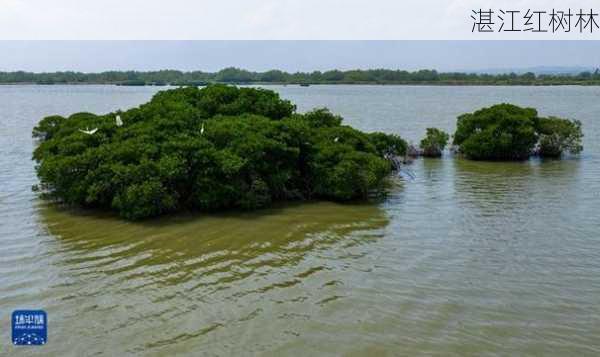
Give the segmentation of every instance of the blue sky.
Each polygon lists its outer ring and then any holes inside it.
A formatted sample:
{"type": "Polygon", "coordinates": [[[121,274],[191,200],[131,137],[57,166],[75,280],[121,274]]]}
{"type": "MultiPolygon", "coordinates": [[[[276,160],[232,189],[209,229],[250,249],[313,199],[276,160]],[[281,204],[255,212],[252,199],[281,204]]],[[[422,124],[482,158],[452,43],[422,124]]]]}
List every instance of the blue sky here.
{"type": "Polygon", "coordinates": [[[35,72],[69,70],[92,72],[108,70],[148,70],[167,69],[216,71],[225,67],[232,66],[259,71],[278,69],[289,71],[306,71],[334,69],[375,68],[405,69],[410,70],[429,68],[444,71],[476,71],[480,70],[526,68],[545,66],[578,67],[600,67],[600,42],[594,41],[0,41],[0,71],[26,70],[35,72]]]}

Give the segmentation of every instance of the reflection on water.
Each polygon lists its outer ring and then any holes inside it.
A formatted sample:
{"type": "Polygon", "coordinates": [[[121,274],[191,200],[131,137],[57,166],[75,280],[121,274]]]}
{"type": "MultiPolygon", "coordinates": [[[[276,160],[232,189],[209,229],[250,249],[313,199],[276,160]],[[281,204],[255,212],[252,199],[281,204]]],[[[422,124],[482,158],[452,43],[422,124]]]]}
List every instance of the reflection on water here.
{"type": "MultiPolygon", "coordinates": [[[[131,223],[107,216],[77,213],[44,205],[40,210],[44,224],[56,241],[52,255],[61,255],[53,263],[60,274],[50,286],[55,304],[52,308],[54,323],[65,331],[52,333],[68,344],[47,345],[53,352],[61,353],[81,351],[87,353],[105,351],[108,346],[111,354],[141,351],[149,352],[191,340],[185,349],[211,343],[210,333],[220,329],[237,335],[236,339],[250,339],[251,334],[263,331],[265,323],[293,327],[285,322],[297,319],[309,319],[328,303],[344,298],[345,278],[333,273],[355,258],[355,246],[368,243],[382,236],[382,230],[388,222],[384,212],[375,205],[342,205],[327,202],[288,206],[251,213],[235,213],[205,216],[176,216],[149,223],[131,223]],[[93,336],[102,336],[102,343],[96,344],[95,338],[76,343],[71,338],[81,340],[76,331],[84,331],[93,320],[93,336]],[[297,315],[284,307],[289,304],[302,307],[302,314],[297,315]]],[[[229,346],[217,343],[213,350],[230,353],[229,346]]],[[[287,332],[273,329],[272,334],[287,332]]]]}
{"type": "Polygon", "coordinates": [[[600,316],[598,293],[600,289],[600,241],[598,219],[589,209],[599,205],[591,187],[598,187],[598,181],[588,168],[584,171],[585,160],[542,161],[536,160],[514,163],[468,161],[455,158],[417,160],[413,165],[419,179],[385,204],[391,218],[389,227],[397,241],[385,240],[388,247],[397,247],[396,258],[402,262],[402,273],[395,274],[401,286],[410,286],[408,294],[400,299],[407,302],[415,295],[419,300],[418,307],[408,309],[401,321],[410,325],[413,330],[401,332],[411,337],[402,351],[441,354],[569,355],[575,352],[591,355],[600,353],[600,347],[593,335],[600,333],[600,325],[595,323],[600,316]]]}
{"type": "Polygon", "coordinates": [[[179,284],[194,279],[194,288],[206,286],[197,278],[208,279],[206,285],[219,285],[219,289],[229,288],[223,282],[232,283],[262,271],[274,268],[295,267],[309,252],[319,249],[324,249],[344,239],[343,245],[347,247],[364,242],[365,232],[383,227],[388,221],[382,210],[373,205],[345,205],[329,203],[312,203],[285,206],[248,213],[227,213],[219,215],[180,215],[147,222],[128,222],[94,213],[77,213],[45,205],[41,212],[50,233],[59,239],[62,251],[67,257],[59,263],[76,272],[76,276],[97,275],[119,275],[119,279],[126,281],[151,273],[155,283],[166,286],[179,284]],[[357,232],[364,232],[356,239],[350,239],[357,232]],[[169,279],[158,279],[163,275],[169,279]]]}
{"type": "Polygon", "coordinates": [[[324,105],[345,116],[349,124],[364,130],[394,132],[416,142],[430,126],[452,131],[457,115],[502,101],[537,107],[543,115],[558,115],[583,121],[585,153],[579,159],[554,161],[532,160],[518,163],[474,162],[451,158],[416,160],[410,168],[416,179],[396,182],[386,199],[375,204],[349,205],[318,203],[285,206],[259,212],[212,215],[182,215],[144,223],[125,222],[106,215],[68,211],[41,204],[30,188],[37,182],[33,167],[31,129],[42,116],[80,111],[105,112],[144,103],[159,87],[75,86],[0,86],[0,355],[88,356],[157,355],[261,355],[284,356],[311,355],[410,356],[521,355],[542,356],[600,355],[600,140],[599,87],[470,87],[350,86],[272,87],[304,110],[324,105]],[[10,313],[17,308],[45,308],[49,319],[49,343],[44,348],[18,350],[10,345],[10,313]]]}
{"type": "Polygon", "coordinates": [[[543,204],[549,196],[559,199],[571,197],[576,193],[579,167],[579,160],[542,160],[536,159],[520,162],[486,162],[457,159],[452,161],[454,168],[454,182],[460,203],[471,204],[479,208],[483,214],[495,215],[504,214],[514,211],[524,214],[531,214],[539,210],[544,210],[537,204],[543,204]],[[540,199],[534,199],[539,195],[540,199]]]}

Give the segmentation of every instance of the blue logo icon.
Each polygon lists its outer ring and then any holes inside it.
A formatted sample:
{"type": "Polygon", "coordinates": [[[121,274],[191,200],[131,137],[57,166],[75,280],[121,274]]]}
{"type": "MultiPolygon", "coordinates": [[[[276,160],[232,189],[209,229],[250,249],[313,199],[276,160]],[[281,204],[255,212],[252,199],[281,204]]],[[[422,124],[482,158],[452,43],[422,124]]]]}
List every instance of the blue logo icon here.
{"type": "Polygon", "coordinates": [[[43,345],[47,343],[47,315],[45,311],[41,310],[15,310],[12,315],[12,340],[14,345],[43,345]]]}

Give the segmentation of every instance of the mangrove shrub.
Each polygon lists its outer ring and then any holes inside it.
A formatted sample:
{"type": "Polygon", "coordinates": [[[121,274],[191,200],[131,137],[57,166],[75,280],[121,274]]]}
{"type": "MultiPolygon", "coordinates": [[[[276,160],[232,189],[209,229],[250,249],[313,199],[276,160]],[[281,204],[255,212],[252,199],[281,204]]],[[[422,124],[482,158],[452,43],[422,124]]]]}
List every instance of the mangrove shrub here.
{"type": "Polygon", "coordinates": [[[537,150],[538,154],[545,157],[560,157],[563,152],[578,153],[583,150],[582,142],[583,134],[581,128],[581,122],[577,120],[571,121],[555,117],[540,118],[538,129],[539,135],[539,142],[537,150]]]}
{"type": "Polygon", "coordinates": [[[523,108],[509,104],[500,104],[481,109],[473,113],[464,114],[458,117],[456,130],[453,144],[459,146],[459,151],[468,158],[478,160],[523,160],[534,154],[558,157],[567,151],[576,154],[582,150],[581,140],[583,136],[580,122],[553,117],[548,118],[540,117],[534,108],[523,108]]]}
{"type": "Polygon", "coordinates": [[[443,151],[446,146],[449,139],[449,135],[445,132],[439,129],[435,128],[426,128],[426,137],[421,140],[420,145],[421,150],[423,156],[432,157],[440,157],[443,151]]]}
{"type": "Polygon", "coordinates": [[[403,155],[407,145],[400,137],[379,133],[367,134],[342,124],[342,118],[322,108],[300,115],[293,104],[269,90],[218,85],[212,85],[205,88],[188,87],[159,92],[147,103],[133,109],[101,115],[78,113],[69,117],[53,116],[44,118],[33,130],[33,136],[40,141],[33,155],[41,189],[47,197],[69,204],[114,210],[127,219],[139,219],[184,209],[209,211],[232,208],[253,209],[267,206],[275,201],[319,198],[340,201],[362,198],[381,187],[391,168],[384,154],[403,155]]]}

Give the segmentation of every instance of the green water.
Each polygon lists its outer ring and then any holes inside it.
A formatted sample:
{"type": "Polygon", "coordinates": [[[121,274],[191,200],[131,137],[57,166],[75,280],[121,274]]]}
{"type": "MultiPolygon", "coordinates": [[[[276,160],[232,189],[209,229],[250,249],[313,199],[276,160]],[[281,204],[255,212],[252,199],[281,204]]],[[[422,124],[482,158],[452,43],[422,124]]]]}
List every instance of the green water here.
{"type": "Polygon", "coordinates": [[[104,112],[143,103],[158,89],[145,87],[79,86],[1,86],[0,99],[0,355],[105,356],[138,355],[265,355],[269,356],[324,355],[477,355],[599,355],[600,351],[600,147],[597,141],[600,130],[600,87],[437,87],[351,86],[271,87],[299,104],[299,110],[325,105],[344,115],[348,123],[366,131],[381,130],[398,133],[416,142],[428,125],[453,130],[456,115],[502,101],[538,107],[542,113],[581,119],[586,136],[583,156],[560,161],[533,160],[517,163],[473,162],[452,158],[417,160],[411,167],[415,180],[396,178],[387,198],[379,202],[343,205],[324,202],[284,205],[252,213],[231,212],[215,215],[177,215],[146,223],[123,222],[107,214],[60,209],[40,201],[30,189],[36,181],[31,155],[31,128],[44,115],[82,111],[104,112]],[[10,313],[17,308],[41,308],[49,312],[49,343],[41,348],[17,348],[10,345],[10,313]]]}

